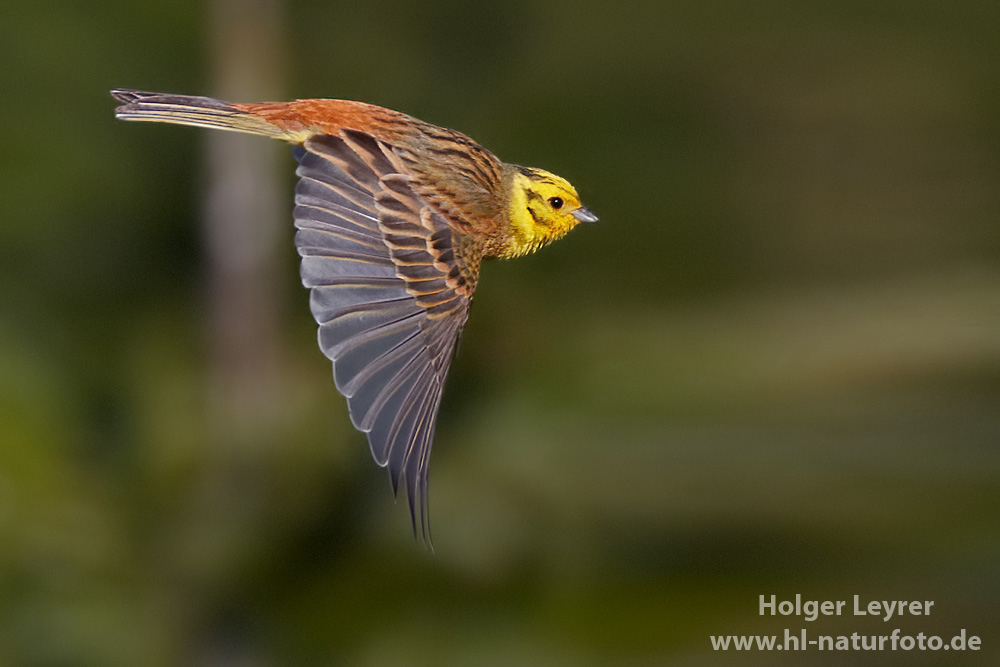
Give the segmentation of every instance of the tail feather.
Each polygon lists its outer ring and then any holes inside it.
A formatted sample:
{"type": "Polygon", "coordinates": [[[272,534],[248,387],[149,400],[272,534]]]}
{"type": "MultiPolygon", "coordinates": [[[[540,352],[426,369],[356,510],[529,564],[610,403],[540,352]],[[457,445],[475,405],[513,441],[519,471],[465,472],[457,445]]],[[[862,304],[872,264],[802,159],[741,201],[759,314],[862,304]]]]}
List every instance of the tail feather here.
{"type": "Polygon", "coordinates": [[[112,96],[123,104],[115,109],[116,118],[127,120],[161,122],[242,132],[289,140],[288,132],[262,118],[221,100],[207,97],[164,94],[125,89],[116,89],[111,91],[112,96]]]}

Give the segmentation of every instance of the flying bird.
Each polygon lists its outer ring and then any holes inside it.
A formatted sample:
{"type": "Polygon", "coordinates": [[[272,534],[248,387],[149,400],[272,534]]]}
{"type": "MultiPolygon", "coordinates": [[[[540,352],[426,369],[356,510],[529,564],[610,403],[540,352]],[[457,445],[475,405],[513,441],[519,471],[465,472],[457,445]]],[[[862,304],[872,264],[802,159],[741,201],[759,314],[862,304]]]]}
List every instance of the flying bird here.
{"type": "Polygon", "coordinates": [[[310,308],[319,326],[319,348],[332,361],[335,386],[347,399],[352,424],[366,435],[375,462],[388,469],[395,494],[404,482],[414,531],[428,538],[428,460],[446,376],[477,285],[481,260],[487,257],[510,258],[522,256],[566,235],[579,223],[597,221],[568,181],[544,170],[505,163],[466,135],[375,105],[345,100],[303,99],[285,103],[235,104],[212,98],[115,89],[111,95],[122,104],[114,110],[118,119],[172,123],[256,134],[291,142],[298,165],[294,215],[302,281],[310,291],[310,308]]]}

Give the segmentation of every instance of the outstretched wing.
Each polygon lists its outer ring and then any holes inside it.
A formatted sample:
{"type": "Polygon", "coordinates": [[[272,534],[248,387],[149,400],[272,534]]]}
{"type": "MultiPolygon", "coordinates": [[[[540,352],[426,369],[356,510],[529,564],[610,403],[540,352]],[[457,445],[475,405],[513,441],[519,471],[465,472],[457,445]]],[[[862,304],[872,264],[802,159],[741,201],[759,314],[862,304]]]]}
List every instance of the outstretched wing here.
{"type": "Polygon", "coordinates": [[[466,320],[474,283],[467,279],[457,260],[452,231],[446,221],[414,193],[404,168],[392,148],[366,134],[346,129],[336,136],[320,134],[294,149],[299,164],[294,213],[303,284],[310,289],[310,308],[319,325],[319,344],[324,354],[332,360],[336,387],[347,399],[353,425],[366,434],[376,463],[389,469],[394,492],[404,478],[414,528],[427,538],[427,478],[428,462],[442,390],[458,337],[466,320]]]}

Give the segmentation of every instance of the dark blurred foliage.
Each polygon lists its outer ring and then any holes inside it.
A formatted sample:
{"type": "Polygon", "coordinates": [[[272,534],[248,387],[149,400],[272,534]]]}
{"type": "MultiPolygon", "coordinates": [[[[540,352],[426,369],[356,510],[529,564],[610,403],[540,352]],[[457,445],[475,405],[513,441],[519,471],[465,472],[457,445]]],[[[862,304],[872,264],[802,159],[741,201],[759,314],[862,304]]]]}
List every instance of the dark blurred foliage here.
{"type": "MultiPolygon", "coordinates": [[[[114,121],[112,87],[214,95],[209,10],[193,0],[84,3],[44,0],[7,4],[0,24],[0,459],[0,665],[320,665],[996,664],[1000,602],[1000,241],[1000,12],[995,1],[775,2],[327,2],[288,0],[275,31],[284,42],[281,97],[340,97],[382,104],[468,133],[509,161],[546,168],[570,178],[602,221],[527,259],[487,264],[445,398],[430,475],[436,553],[422,551],[333,386],[298,279],[290,218],[293,160],[279,144],[290,213],[272,289],[280,322],[276,373],[255,389],[273,406],[255,438],[216,418],[209,374],[207,265],[200,224],[205,188],[204,131],[114,121]],[[903,630],[983,635],[979,654],[890,653],[720,655],[709,650],[709,634],[797,631],[802,621],[758,617],[757,595],[936,600],[933,616],[899,622],[903,630]]],[[[893,624],[845,617],[816,621],[810,633],[882,633],[893,624]]]]}

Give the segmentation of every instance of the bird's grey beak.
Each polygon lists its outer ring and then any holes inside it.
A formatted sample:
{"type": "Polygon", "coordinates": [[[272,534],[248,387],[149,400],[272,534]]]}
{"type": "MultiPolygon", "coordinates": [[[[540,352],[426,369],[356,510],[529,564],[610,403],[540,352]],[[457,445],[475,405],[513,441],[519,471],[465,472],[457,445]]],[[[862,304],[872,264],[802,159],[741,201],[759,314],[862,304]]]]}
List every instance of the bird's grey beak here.
{"type": "Polygon", "coordinates": [[[598,222],[598,217],[585,207],[581,205],[581,207],[573,211],[572,214],[579,222],[584,223],[598,222]]]}

